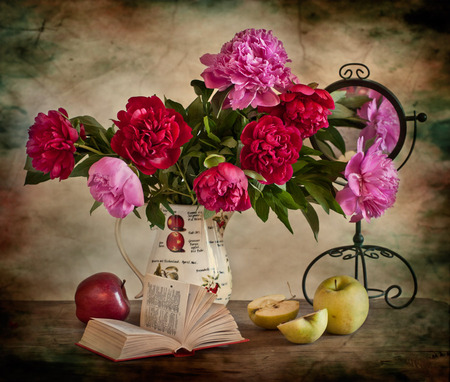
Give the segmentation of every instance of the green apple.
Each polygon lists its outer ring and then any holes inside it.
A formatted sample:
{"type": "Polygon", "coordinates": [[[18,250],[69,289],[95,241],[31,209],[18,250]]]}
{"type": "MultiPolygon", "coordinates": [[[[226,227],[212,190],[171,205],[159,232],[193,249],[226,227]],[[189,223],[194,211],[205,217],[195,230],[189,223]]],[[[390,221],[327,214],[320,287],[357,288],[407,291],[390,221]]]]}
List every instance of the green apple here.
{"type": "Polygon", "coordinates": [[[264,296],[254,300],[248,304],[247,308],[250,319],[258,326],[267,329],[276,329],[278,325],[296,318],[299,310],[299,302],[295,300],[286,300],[286,296],[279,294],[275,294],[273,295],[264,296]]]}
{"type": "Polygon", "coordinates": [[[315,293],[313,301],[313,310],[328,309],[328,324],[326,329],[329,333],[345,335],[353,333],[362,326],[368,316],[369,306],[369,300],[367,292],[363,285],[352,277],[344,275],[332,277],[325,280],[319,285],[315,293]]]}
{"type": "Polygon", "coordinates": [[[306,315],[297,319],[278,325],[278,328],[288,341],[299,344],[313,343],[325,332],[328,321],[328,316],[327,309],[323,309],[306,315]]]}

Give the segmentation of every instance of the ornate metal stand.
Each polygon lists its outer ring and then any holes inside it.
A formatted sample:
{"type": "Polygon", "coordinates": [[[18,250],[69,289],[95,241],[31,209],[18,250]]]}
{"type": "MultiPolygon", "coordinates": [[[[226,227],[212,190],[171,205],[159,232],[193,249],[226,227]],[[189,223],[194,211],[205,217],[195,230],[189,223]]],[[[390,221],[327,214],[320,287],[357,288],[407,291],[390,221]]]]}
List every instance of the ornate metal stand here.
{"type": "Polygon", "coordinates": [[[324,252],[313,260],[307,267],[303,276],[302,283],[303,294],[308,303],[312,305],[312,301],[308,296],[306,290],[306,280],[309,272],[314,265],[322,258],[326,256],[330,256],[334,258],[342,257],[343,260],[355,259],[355,278],[359,280],[359,269],[361,264],[363,284],[369,294],[369,298],[374,298],[384,296],[386,303],[393,308],[400,309],[407,307],[414,299],[417,292],[417,280],[414,272],[410,265],[403,257],[387,248],[371,245],[363,245],[364,238],[361,232],[361,222],[355,223],[356,231],[353,240],[354,244],[352,245],[339,247],[328,250],[324,252]],[[398,285],[391,285],[385,290],[374,288],[369,288],[367,278],[366,257],[372,259],[380,259],[380,257],[389,258],[397,258],[403,262],[411,274],[414,285],[414,290],[410,299],[401,305],[393,304],[390,300],[399,297],[402,293],[402,288],[398,285]],[[396,292],[396,295],[390,296],[391,292],[396,292]],[[372,294],[369,292],[376,292],[376,294],[372,294]]]}
{"type": "MultiPolygon", "coordinates": [[[[356,222],[356,232],[353,238],[354,245],[339,247],[325,251],[311,262],[308,266],[303,276],[302,285],[303,293],[307,301],[312,305],[312,301],[308,296],[306,290],[306,281],[309,271],[322,257],[329,256],[336,258],[340,257],[345,260],[355,259],[355,278],[358,279],[360,267],[362,271],[363,284],[371,298],[384,296],[386,303],[393,308],[399,309],[404,308],[410,304],[414,299],[417,292],[417,280],[413,270],[407,261],[398,254],[386,248],[372,245],[363,245],[364,238],[361,233],[361,222],[356,222]],[[414,284],[414,290],[410,299],[404,304],[393,304],[392,300],[398,298],[402,293],[402,288],[398,285],[392,285],[385,290],[368,287],[366,264],[366,258],[372,259],[389,258],[396,258],[402,261],[411,274],[414,284]]],[[[411,147],[405,159],[397,169],[400,170],[409,159],[414,148],[417,132],[417,122],[425,122],[428,116],[424,113],[416,114],[416,110],[412,116],[406,116],[400,103],[394,94],[384,86],[376,82],[368,80],[370,73],[369,69],[366,65],[359,63],[349,63],[341,67],[338,75],[342,78],[328,86],[326,90],[331,93],[336,91],[353,87],[367,88],[379,93],[387,100],[389,101],[397,113],[399,125],[399,136],[395,148],[390,152],[388,157],[393,159],[399,154],[403,147],[407,131],[407,121],[414,121],[411,147]]],[[[314,135],[310,139],[313,147],[319,150],[321,149],[319,142],[314,135]]],[[[328,156],[324,154],[324,159],[334,160],[334,156],[328,156]]]]}

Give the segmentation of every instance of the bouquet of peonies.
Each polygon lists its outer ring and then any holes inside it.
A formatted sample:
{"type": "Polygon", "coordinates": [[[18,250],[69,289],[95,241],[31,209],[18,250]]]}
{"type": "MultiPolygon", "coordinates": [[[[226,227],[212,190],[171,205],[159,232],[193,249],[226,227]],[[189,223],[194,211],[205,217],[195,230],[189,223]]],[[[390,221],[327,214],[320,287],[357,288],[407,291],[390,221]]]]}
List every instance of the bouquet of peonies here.
{"type": "Polygon", "coordinates": [[[354,221],[379,215],[384,207],[392,205],[397,183],[389,189],[387,200],[373,181],[377,175],[364,176],[364,162],[392,167],[385,154],[371,152],[364,157],[362,150],[356,154],[358,162],[351,160],[345,173],[350,183],[337,195],[333,183],[345,170],[345,163],[320,159],[322,152],[303,145],[303,141],[320,131],[327,130],[335,104],[329,93],[317,88],[317,84],[302,85],[286,65],[290,61],[281,43],[270,31],[248,29],[236,34],[232,40],[224,44],[218,54],[205,54],[199,60],[207,67],[201,75],[204,79],[190,82],[197,97],[187,108],[172,100],[141,96],[130,98],[124,110],[119,111],[112,127],[105,128],[91,116],[70,117],[65,109],[51,110],[47,114],[39,113],[29,131],[25,184],[35,184],[54,178],[87,177],[87,184],[95,201],[91,212],[102,204],[114,218],[124,218],[132,211],[139,216],[135,208],[146,204],[146,217],[152,226],[164,227],[165,218],[160,205],[171,211],[170,204],[204,205],[206,216],[219,211],[242,211],[253,208],[259,218],[266,222],[271,209],[292,233],[287,211],[301,210],[317,238],[319,228],[318,217],[311,203],[317,203],[327,212],[331,210],[344,214],[339,201],[347,214],[355,213],[354,221]],[[376,209],[371,201],[374,194],[377,202],[376,209]],[[362,183],[366,180],[371,183],[369,189],[362,183]]]}

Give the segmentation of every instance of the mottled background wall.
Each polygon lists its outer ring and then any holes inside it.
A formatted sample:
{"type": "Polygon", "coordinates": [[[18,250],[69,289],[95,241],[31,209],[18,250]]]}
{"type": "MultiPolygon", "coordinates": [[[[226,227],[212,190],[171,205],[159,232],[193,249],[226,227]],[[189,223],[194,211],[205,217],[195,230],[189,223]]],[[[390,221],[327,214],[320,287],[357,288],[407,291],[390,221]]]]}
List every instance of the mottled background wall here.
{"type": "MultiPolygon", "coordinates": [[[[131,296],[138,292],[138,282],[121,257],[116,247],[113,234],[114,220],[101,208],[89,216],[92,200],[84,180],[73,179],[23,187],[27,130],[38,112],[65,107],[71,116],[90,114],[107,127],[131,95],[156,95],[173,99],[187,105],[195,96],[189,85],[191,79],[199,78],[203,68],[198,59],[204,52],[214,53],[237,32],[248,27],[271,29],[284,45],[292,61],[292,70],[305,83],[316,81],[323,87],[337,80],[339,67],[348,62],[364,62],[371,70],[371,79],[387,86],[396,94],[408,116],[414,111],[427,113],[430,120],[419,126],[419,139],[410,161],[400,172],[401,182],[396,205],[381,218],[363,226],[366,242],[388,247],[404,256],[415,269],[419,284],[419,295],[449,301],[449,159],[450,95],[448,6],[445,1],[360,1],[304,1],[138,1],[90,0],[78,1],[1,1],[0,4],[0,288],[2,298],[23,299],[71,299],[78,283],[95,272],[111,271],[128,280],[128,289],[131,296]]],[[[251,210],[233,217],[225,237],[234,278],[233,299],[248,299],[271,293],[288,293],[287,281],[296,295],[301,296],[301,278],[308,263],[325,249],[351,243],[354,226],[340,216],[321,213],[321,232],[317,243],[301,214],[290,214],[295,235],[290,234],[274,216],[264,225],[251,210]]],[[[125,243],[141,268],[145,267],[152,236],[145,223],[130,215],[124,223],[125,243]]],[[[407,295],[412,289],[410,275],[392,260],[369,263],[369,282],[373,288],[399,282],[407,295]]],[[[338,268],[343,262],[327,261],[311,275],[309,287],[312,292],[319,281],[338,272],[352,272],[352,268],[338,268]]],[[[406,146],[411,144],[409,133],[406,146]]]]}

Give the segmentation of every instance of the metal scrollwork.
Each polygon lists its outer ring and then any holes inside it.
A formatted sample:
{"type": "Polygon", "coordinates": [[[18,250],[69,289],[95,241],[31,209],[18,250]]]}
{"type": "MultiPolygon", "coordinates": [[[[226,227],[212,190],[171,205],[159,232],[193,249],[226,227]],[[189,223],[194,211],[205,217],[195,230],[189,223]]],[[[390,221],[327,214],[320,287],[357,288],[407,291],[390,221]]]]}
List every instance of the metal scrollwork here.
{"type": "Polygon", "coordinates": [[[355,71],[355,73],[357,78],[362,79],[366,79],[370,76],[370,72],[368,67],[366,65],[359,63],[349,63],[342,66],[339,71],[339,75],[342,79],[347,80],[353,77],[355,71]],[[356,67],[353,70],[352,67],[356,67]]]}
{"type": "Polygon", "coordinates": [[[354,237],[354,245],[338,247],[325,251],[314,259],[307,267],[303,276],[302,287],[304,296],[308,303],[312,305],[313,301],[308,296],[306,290],[306,280],[310,270],[318,261],[326,256],[348,260],[354,259],[355,263],[354,271],[355,273],[355,278],[359,280],[359,270],[362,269],[362,283],[369,294],[369,298],[375,298],[384,296],[386,303],[391,307],[397,309],[405,308],[413,301],[417,292],[417,280],[413,270],[407,261],[403,257],[387,248],[370,245],[362,245],[363,239],[361,232],[361,222],[356,222],[356,233],[354,237]],[[381,258],[386,258],[390,259],[397,258],[405,265],[411,274],[414,286],[412,296],[405,302],[401,304],[396,304],[392,302],[403,294],[402,288],[398,285],[391,285],[385,290],[368,287],[366,263],[366,258],[377,260],[381,258]]]}
{"type": "MultiPolygon", "coordinates": [[[[399,309],[408,306],[414,299],[417,292],[417,280],[413,270],[407,261],[395,252],[383,247],[363,245],[364,239],[361,233],[361,222],[356,222],[356,232],[353,238],[354,245],[338,247],[324,252],[313,260],[306,268],[302,282],[303,293],[307,302],[312,303],[306,292],[306,279],[311,268],[322,258],[329,256],[335,259],[340,258],[344,260],[354,260],[354,270],[355,278],[358,279],[358,273],[362,268],[362,282],[370,297],[372,298],[384,296],[386,303],[393,308],[399,309]],[[374,260],[395,259],[402,261],[413,278],[414,288],[411,298],[404,303],[405,299],[396,300],[403,292],[401,287],[395,284],[390,286],[385,290],[374,288],[369,288],[367,281],[366,259],[374,260]]],[[[399,135],[395,146],[387,156],[391,159],[395,159],[402,149],[405,141],[407,130],[407,121],[414,121],[414,127],[411,147],[406,157],[397,170],[401,169],[408,160],[413,150],[415,144],[417,131],[417,123],[426,121],[428,116],[424,113],[415,114],[407,117],[400,102],[392,92],[380,83],[368,79],[370,72],[366,65],[359,63],[348,63],[339,68],[339,75],[341,79],[329,85],[324,89],[331,93],[338,91],[345,93],[349,90],[373,91],[387,100],[394,109],[398,118],[399,135]]],[[[313,135],[310,138],[313,148],[324,151],[323,160],[338,160],[332,149],[328,155],[323,149],[329,146],[326,140],[322,140],[313,135]]],[[[345,125],[341,127],[353,127],[350,125],[345,125]]],[[[346,183],[335,182],[342,185],[346,183]]]]}

